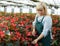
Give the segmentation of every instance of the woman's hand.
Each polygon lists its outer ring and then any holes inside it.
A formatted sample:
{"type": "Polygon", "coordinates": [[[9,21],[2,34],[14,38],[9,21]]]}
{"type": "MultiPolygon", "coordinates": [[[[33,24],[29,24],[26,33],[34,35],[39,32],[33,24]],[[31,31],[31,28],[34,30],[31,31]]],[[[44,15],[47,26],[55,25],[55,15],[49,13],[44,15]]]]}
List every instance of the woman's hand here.
{"type": "Polygon", "coordinates": [[[38,41],[38,39],[34,39],[36,40],[32,41],[32,44],[36,44],[38,41]]]}

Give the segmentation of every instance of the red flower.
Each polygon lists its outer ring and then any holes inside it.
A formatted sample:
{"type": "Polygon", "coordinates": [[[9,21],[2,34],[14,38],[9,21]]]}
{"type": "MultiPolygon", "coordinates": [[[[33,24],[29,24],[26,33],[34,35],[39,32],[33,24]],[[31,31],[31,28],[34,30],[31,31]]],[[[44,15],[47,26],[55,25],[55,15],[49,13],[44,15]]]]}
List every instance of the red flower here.
{"type": "Polygon", "coordinates": [[[27,32],[26,30],[26,36],[31,36],[33,34],[31,32],[27,32]]]}
{"type": "Polygon", "coordinates": [[[57,30],[60,30],[60,28],[57,28],[57,30]]]}
{"type": "Polygon", "coordinates": [[[53,24],[57,24],[58,23],[58,19],[54,20],[53,19],[53,24]]]}
{"type": "Polygon", "coordinates": [[[18,39],[22,38],[21,37],[21,34],[19,32],[15,32],[17,40],[18,39]]]}
{"type": "Polygon", "coordinates": [[[0,31],[0,38],[4,38],[5,34],[3,31],[0,31]]]}
{"type": "Polygon", "coordinates": [[[58,29],[56,27],[52,27],[52,30],[55,31],[58,29]]]}
{"type": "Polygon", "coordinates": [[[18,21],[18,17],[15,17],[15,20],[18,21]]]}
{"type": "Polygon", "coordinates": [[[25,16],[21,16],[19,17],[23,19],[24,17],[25,16]]]}
{"type": "Polygon", "coordinates": [[[10,32],[11,35],[13,35],[13,32],[10,32]]]}
{"type": "Polygon", "coordinates": [[[22,42],[24,42],[25,41],[24,37],[21,37],[22,42]]]}
{"type": "Polygon", "coordinates": [[[5,20],[10,20],[12,18],[8,17],[5,17],[5,20]]]}
{"type": "Polygon", "coordinates": [[[20,26],[24,26],[25,22],[26,21],[20,21],[20,26]]]}
{"type": "Polygon", "coordinates": [[[30,20],[31,19],[26,19],[26,22],[29,22],[30,20]]]}
{"type": "Polygon", "coordinates": [[[12,23],[10,24],[14,27],[16,27],[16,24],[12,23]]]}
{"type": "Polygon", "coordinates": [[[25,39],[26,40],[28,40],[27,36],[25,39]]]}
{"type": "Polygon", "coordinates": [[[32,38],[28,38],[29,41],[32,41],[32,38]]]}
{"type": "Polygon", "coordinates": [[[28,44],[28,46],[31,46],[31,44],[28,44]]]}
{"type": "Polygon", "coordinates": [[[8,26],[4,28],[6,28],[6,30],[9,30],[8,26]]]}
{"type": "Polygon", "coordinates": [[[56,34],[57,28],[56,27],[52,27],[53,33],[56,34]]]}
{"type": "Polygon", "coordinates": [[[36,46],[38,46],[37,42],[35,45],[36,46]]]}
{"type": "Polygon", "coordinates": [[[12,18],[16,21],[18,21],[19,18],[16,16],[12,18]]]}
{"type": "Polygon", "coordinates": [[[26,29],[28,29],[32,27],[30,25],[26,25],[26,29]]]}
{"type": "Polygon", "coordinates": [[[12,37],[14,38],[12,38],[10,39],[14,41],[18,39],[16,37],[12,37]]]}
{"type": "Polygon", "coordinates": [[[4,27],[4,26],[1,22],[0,27],[4,27]]]}
{"type": "Polygon", "coordinates": [[[2,20],[2,17],[0,17],[0,20],[2,20]]]}
{"type": "Polygon", "coordinates": [[[10,21],[12,22],[10,23],[14,23],[15,21],[15,19],[13,17],[10,21]]]}

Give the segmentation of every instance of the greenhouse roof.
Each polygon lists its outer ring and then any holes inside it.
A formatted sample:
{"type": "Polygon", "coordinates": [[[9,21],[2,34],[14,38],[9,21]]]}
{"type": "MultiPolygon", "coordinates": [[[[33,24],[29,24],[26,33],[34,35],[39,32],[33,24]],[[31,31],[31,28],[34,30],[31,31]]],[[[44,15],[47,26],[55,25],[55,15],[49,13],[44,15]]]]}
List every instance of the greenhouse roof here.
{"type": "MultiPolygon", "coordinates": [[[[0,0],[0,6],[18,6],[19,7],[23,6],[23,9],[27,10],[27,8],[24,8],[24,6],[29,6],[31,8],[32,5],[32,8],[36,6],[38,2],[35,2],[31,0],[0,0]]],[[[60,0],[39,0],[40,3],[40,1],[46,3],[47,6],[48,8],[48,12],[51,13],[51,11],[53,11],[54,12],[54,14],[59,14],[60,15],[60,0]],[[53,6],[51,8],[48,7],[53,6]],[[52,9],[54,9],[52,10],[52,9]]],[[[34,11],[35,8],[31,10],[34,11]]],[[[28,9],[30,9],[28,8],[28,9]]],[[[11,7],[10,7],[11,8],[11,7]]],[[[8,10],[7,10],[8,11],[8,10]]]]}
{"type": "MultiPolygon", "coordinates": [[[[23,4],[31,6],[36,6],[37,2],[34,2],[30,0],[1,0],[0,3],[11,5],[11,4],[14,5],[19,4],[23,4]]],[[[52,5],[52,6],[56,6],[60,7],[60,0],[38,0],[44,2],[49,6],[52,5]]]]}
{"type": "Polygon", "coordinates": [[[60,6],[60,0],[40,0],[38,1],[46,2],[48,4],[56,5],[60,6]]]}

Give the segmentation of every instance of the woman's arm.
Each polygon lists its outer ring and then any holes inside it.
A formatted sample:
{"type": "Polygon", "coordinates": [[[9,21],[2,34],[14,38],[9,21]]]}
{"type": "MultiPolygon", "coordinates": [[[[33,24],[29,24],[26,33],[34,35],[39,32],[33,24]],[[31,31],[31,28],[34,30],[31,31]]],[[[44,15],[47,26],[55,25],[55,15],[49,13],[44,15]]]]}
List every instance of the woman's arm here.
{"type": "Polygon", "coordinates": [[[35,30],[36,18],[38,15],[36,15],[34,20],[32,24],[33,26],[33,28],[32,35],[35,36],[35,30]]]}
{"type": "Polygon", "coordinates": [[[33,28],[34,29],[35,29],[36,19],[38,15],[36,15],[34,21],[32,22],[33,28]]]}

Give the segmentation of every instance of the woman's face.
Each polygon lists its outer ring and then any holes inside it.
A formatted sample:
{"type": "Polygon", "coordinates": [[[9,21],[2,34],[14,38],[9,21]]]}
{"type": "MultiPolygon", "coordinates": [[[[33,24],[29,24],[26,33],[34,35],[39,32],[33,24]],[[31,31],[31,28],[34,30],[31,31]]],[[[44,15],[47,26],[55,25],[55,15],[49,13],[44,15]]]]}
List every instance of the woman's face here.
{"type": "Polygon", "coordinates": [[[44,15],[44,9],[37,9],[37,11],[40,15],[44,15]]]}

